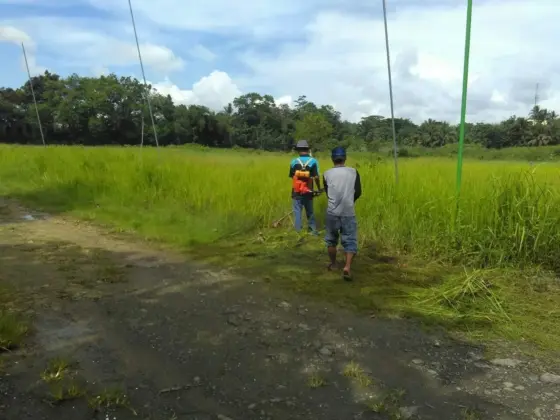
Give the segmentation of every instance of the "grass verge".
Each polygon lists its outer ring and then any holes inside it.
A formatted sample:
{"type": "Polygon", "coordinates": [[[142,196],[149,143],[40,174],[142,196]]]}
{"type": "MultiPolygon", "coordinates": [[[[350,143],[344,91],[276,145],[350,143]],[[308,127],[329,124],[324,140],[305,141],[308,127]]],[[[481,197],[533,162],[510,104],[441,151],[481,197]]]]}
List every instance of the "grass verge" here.
{"type": "Polygon", "coordinates": [[[340,273],[327,272],[327,255],[320,238],[309,236],[302,237],[291,232],[268,230],[252,236],[190,249],[198,258],[214,265],[225,265],[240,275],[261,278],[268,284],[375,316],[414,318],[427,327],[440,327],[475,341],[485,342],[498,348],[505,340],[515,341],[521,351],[554,359],[560,358],[560,283],[553,272],[540,269],[469,269],[436,262],[428,263],[421,259],[404,255],[395,257],[374,246],[363,248],[355,260],[354,283],[343,282],[340,273]]]}
{"type": "MultiPolygon", "coordinates": [[[[115,148],[52,147],[44,148],[0,146],[0,193],[11,196],[28,205],[51,212],[62,212],[138,233],[145,237],[185,246],[228,239],[242,233],[267,226],[291,209],[289,194],[290,181],[286,176],[290,155],[226,153],[171,149],[162,151],[115,148]]],[[[391,162],[357,154],[349,164],[359,169],[363,183],[363,195],[357,203],[361,247],[376,241],[398,252],[482,268],[492,267],[541,265],[560,268],[557,256],[560,252],[560,187],[555,163],[533,165],[517,162],[465,162],[459,214],[455,186],[455,161],[444,158],[423,158],[402,161],[399,188],[395,188],[391,162]]],[[[322,196],[316,200],[316,210],[322,223],[326,199],[322,196]]],[[[329,162],[321,158],[321,170],[329,169],[329,162]]]]}

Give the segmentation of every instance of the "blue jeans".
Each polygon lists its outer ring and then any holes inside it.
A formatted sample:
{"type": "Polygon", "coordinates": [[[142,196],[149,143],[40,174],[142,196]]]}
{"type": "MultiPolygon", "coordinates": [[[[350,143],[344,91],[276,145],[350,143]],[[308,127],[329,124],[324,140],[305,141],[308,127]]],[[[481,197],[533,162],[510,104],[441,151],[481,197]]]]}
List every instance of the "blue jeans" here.
{"type": "Polygon", "coordinates": [[[316,232],[316,223],[315,216],[313,208],[313,197],[299,197],[292,199],[292,205],[295,221],[295,231],[301,231],[302,227],[302,218],[304,208],[306,213],[308,222],[308,227],[309,231],[316,232]]]}
{"type": "Polygon", "coordinates": [[[357,222],[355,216],[335,216],[327,214],[325,223],[326,231],[325,242],[328,247],[336,247],[340,238],[343,248],[346,253],[357,253],[358,248],[357,245],[357,222]]]}

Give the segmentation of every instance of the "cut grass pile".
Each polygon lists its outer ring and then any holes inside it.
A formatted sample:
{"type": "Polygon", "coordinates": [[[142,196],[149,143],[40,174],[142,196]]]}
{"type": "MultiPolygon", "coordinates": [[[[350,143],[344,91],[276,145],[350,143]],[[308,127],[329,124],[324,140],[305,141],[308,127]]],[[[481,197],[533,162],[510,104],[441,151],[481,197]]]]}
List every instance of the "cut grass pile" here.
{"type": "MultiPolygon", "coordinates": [[[[459,214],[456,218],[455,160],[443,158],[423,158],[400,161],[400,185],[395,188],[392,162],[360,155],[349,163],[360,170],[364,191],[357,205],[361,254],[356,265],[357,282],[349,286],[324,271],[324,250],[319,239],[305,239],[303,244],[289,232],[267,230],[272,222],[290,211],[288,167],[290,155],[208,150],[56,147],[41,148],[2,146],[0,150],[0,192],[38,209],[66,213],[183,247],[205,258],[218,259],[259,274],[268,273],[269,280],[295,290],[362,310],[412,315],[480,336],[488,334],[528,340],[546,348],[560,348],[560,324],[558,282],[548,270],[560,269],[560,187],[557,163],[534,165],[521,162],[465,162],[459,214]],[[383,260],[382,252],[395,256],[395,260],[383,260]]],[[[319,197],[315,206],[321,225],[326,197],[319,197]]],[[[319,159],[322,171],[331,166],[327,159],[319,159]]]]}

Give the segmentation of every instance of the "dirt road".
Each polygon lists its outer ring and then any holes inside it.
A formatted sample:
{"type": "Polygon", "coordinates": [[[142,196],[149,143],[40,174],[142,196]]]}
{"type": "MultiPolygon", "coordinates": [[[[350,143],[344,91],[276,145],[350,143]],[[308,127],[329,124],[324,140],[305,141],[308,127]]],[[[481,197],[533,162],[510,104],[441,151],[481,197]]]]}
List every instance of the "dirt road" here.
{"type": "Polygon", "coordinates": [[[514,354],[505,354],[502,360],[485,360],[482,349],[452,340],[444,335],[429,336],[409,321],[365,318],[330,306],[270,290],[256,279],[237,278],[225,271],[213,270],[174,252],[154,248],[138,242],[115,238],[102,230],[67,219],[30,213],[6,201],[0,201],[0,285],[9,285],[10,304],[30,316],[33,326],[21,349],[0,354],[0,418],[9,420],[40,419],[214,419],[231,420],[274,419],[488,419],[556,419],[560,417],[560,377],[538,370],[532,362],[514,354]]]}

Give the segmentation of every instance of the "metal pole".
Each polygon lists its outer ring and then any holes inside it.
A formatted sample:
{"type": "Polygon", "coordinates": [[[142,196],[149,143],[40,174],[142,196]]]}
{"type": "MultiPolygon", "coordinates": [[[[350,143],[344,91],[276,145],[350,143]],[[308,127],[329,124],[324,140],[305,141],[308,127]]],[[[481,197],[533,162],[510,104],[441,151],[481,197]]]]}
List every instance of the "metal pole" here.
{"type": "Polygon", "coordinates": [[[23,52],[25,62],[28,75],[30,87],[33,99],[36,112],[36,115],[40,132],[43,145],[44,146],[46,146],[46,144],[43,131],[37,104],[36,98],[34,92],[31,75],[30,73],[26,52],[25,47],[23,41],[21,44],[23,52]]]}
{"type": "Polygon", "coordinates": [[[535,97],[535,108],[538,104],[539,97],[538,95],[539,87],[539,83],[536,84],[535,97]]]}
{"type": "Polygon", "coordinates": [[[456,187],[457,198],[460,195],[462,178],[463,153],[465,134],[466,111],[467,105],[468,82],[469,68],[470,48],[471,34],[472,10],[472,0],[467,0],[466,32],[465,37],[464,62],[463,76],[462,97],[460,120],[460,127],[458,150],[457,168],[456,187]]]}
{"type": "Polygon", "coordinates": [[[141,147],[143,147],[144,139],[144,118],[142,114],[141,127],[141,147]]]}
{"type": "Polygon", "coordinates": [[[387,5],[384,0],[383,1],[383,19],[385,23],[385,49],[387,52],[387,72],[389,76],[389,99],[391,103],[391,123],[393,131],[393,157],[395,161],[395,181],[398,185],[399,181],[399,171],[397,143],[397,131],[395,128],[395,114],[393,102],[393,81],[391,75],[391,55],[389,51],[389,32],[387,28],[387,5]]]}
{"type": "Polygon", "coordinates": [[[146,98],[152,123],[155,141],[158,148],[159,148],[159,144],[156,126],[152,110],[150,97],[150,93],[148,90],[148,85],[146,79],[142,58],[138,40],[137,33],[133,11],[132,7],[131,0],[128,0],[131,17],[134,32],[140,64],[143,77],[144,83],[146,90],[146,98]]]}
{"type": "Polygon", "coordinates": [[[390,53],[387,18],[386,0],[382,0],[383,6],[386,48],[389,89],[390,102],[392,125],[392,132],[394,151],[395,181],[397,185],[399,180],[398,165],[398,154],[395,123],[394,114],[394,104],[393,97],[392,80],[390,60],[390,53]]]}

